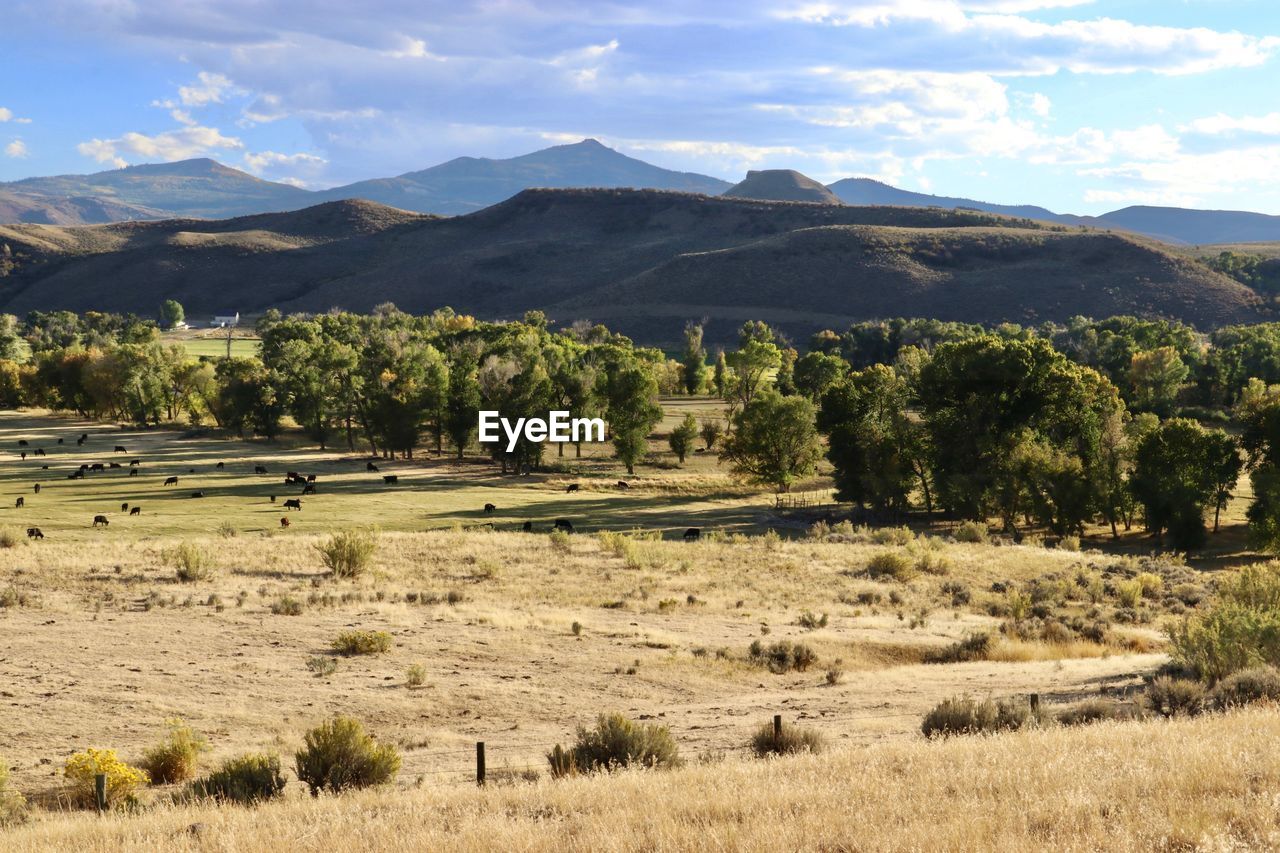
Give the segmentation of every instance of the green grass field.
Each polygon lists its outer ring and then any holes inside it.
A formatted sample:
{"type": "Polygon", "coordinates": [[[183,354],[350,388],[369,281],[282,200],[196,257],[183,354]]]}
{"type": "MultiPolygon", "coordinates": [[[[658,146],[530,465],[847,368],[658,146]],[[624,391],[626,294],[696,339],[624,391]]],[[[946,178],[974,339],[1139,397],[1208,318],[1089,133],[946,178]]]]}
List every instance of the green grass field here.
{"type": "MultiPolygon", "coordinates": [[[[226,338],[215,332],[203,332],[195,333],[189,332],[164,333],[161,338],[167,343],[181,343],[191,357],[201,357],[220,358],[227,355],[226,338]]],[[[234,336],[231,343],[231,356],[236,357],[258,357],[259,338],[247,336],[234,336]]]]}
{"type": "MultiPolygon", "coordinates": [[[[182,434],[172,430],[115,429],[99,423],[32,412],[0,412],[0,525],[15,529],[39,526],[48,539],[145,538],[210,533],[225,525],[242,532],[279,532],[281,517],[290,518],[289,533],[329,531],[341,527],[367,525],[404,531],[493,523],[498,529],[517,529],[527,520],[544,530],[557,518],[567,518],[580,530],[646,528],[680,531],[689,526],[753,529],[763,526],[771,498],[733,484],[713,460],[700,455],[677,473],[657,455],[659,465],[642,468],[625,491],[615,485],[621,473],[608,445],[584,446],[583,459],[575,459],[571,447],[562,461],[548,454],[557,472],[516,478],[499,474],[486,458],[476,456],[463,461],[426,454],[412,461],[377,461],[378,473],[366,471],[366,457],[276,444],[182,434]],[[283,500],[300,496],[301,487],[283,485],[286,471],[317,475],[317,494],[304,497],[302,511],[284,511],[283,500]],[[67,479],[80,465],[97,463],[122,466],[86,474],[83,480],[67,479]],[[111,524],[106,529],[91,527],[95,515],[106,515],[111,524]],[[121,510],[124,504],[143,507],[138,517],[121,510]],[[20,459],[19,439],[29,441],[27,459],[20,459]],[[566,495],[565,486],[575,481],[582,491],[566,495]],[[399,483],[384,485],[384,474],[397,474],[399,483]],[[128,474],[132,458],[140,461],[136,477],[128,474]],[[76,438],[87,431],[91,438],[78,448],[76,438]],[[254,475],[255,465],[266,466],[269,475],[254,475]],[[492,515],[482,512],[487,502],[499,507],[492,515]],[[171,475],[180,478],[176,486],[162,485],[171,475]],[[36,447],[46,450],[46,457],[33,456],[36,447]],[[14,507],[20,496],[27,506],[14,507]]],[[[675,406],[666,420],[684,416],[675,406]]]]}

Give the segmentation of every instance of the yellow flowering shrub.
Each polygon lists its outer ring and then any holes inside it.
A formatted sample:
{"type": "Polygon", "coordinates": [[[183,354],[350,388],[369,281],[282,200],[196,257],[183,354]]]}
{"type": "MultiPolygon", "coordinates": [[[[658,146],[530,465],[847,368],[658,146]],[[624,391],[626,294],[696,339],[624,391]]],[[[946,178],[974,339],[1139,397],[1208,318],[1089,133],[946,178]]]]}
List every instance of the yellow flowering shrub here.
{"type": "Polygon", "coordinates": [[[120,761],[114,749],[96,749],[91,747],[84,751],[73,755],[68,759],[64,772],[68,785],[68,792],[73,805],[92,808],[95,804],[95,778],[97,774],[106,774],[107,805],[114,806],[133,801],[137,789],[149,783],[147,772],[120,761]]]}

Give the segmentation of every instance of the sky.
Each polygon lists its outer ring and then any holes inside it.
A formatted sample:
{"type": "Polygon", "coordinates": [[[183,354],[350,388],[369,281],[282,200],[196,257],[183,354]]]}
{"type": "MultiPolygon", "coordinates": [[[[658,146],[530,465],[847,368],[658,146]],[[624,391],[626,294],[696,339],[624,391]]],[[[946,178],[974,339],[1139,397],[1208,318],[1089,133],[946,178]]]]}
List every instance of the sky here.
{"type": "Polygon", "coordinates": [[[586,136],[663,167],[740,180],[747,169],[794,168],[826,183],[852,176],[874,177],[911,190],[1007,203],[1035,203],[1060,212],[1098,213],[1135,203],[1280,212],[1280,3],[1275,0],[875,0],[832,1],[558,0],[219,0],[3,0],[0,29],[0,181],[208,156],[261,177],[315,189],[421,169],[458,156],[508,157],[586,136]]]}

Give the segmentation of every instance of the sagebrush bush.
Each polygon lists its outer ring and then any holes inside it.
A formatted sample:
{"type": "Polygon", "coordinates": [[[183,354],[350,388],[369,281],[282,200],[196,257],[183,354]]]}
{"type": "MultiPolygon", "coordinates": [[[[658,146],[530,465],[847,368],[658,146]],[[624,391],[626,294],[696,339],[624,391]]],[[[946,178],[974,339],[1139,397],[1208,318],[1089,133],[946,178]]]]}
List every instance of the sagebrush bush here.
{"type": "Polygon", "coordinates": [[[406,672],[406,686],[412,688],[418,688],[425,685],[427,673],[425,667],[421,663],[416,663],[409,666],[406,672]]]}
{"type": "Polygon", "coordinates": [[[286,783],[278,756],[266,754],[245,754],[226,761],[216,770],[193,782],[188,788],[188,796],[247,805],[275,798],[283,791],[286,783]]]}
{"type": "Polygon", "coordinates": [[[806,644],[787,641],[778,641],[766,647],[761,641],[755,640],[748,649],[749,658],[754,662],[765,666],[775,673],[781,674],[792,670],[805,671],[818,660],[816,653],[806,644]]]}
{"type": "Polygon", "coordinates": [[[1026,702],[1018,699],[976,700],[966,695],[946,699],[927,713],[921,725],[921,731],[927,737],[944,737],[953,735],[990,733],[1019,729],[1034,719],[1026,702]]]}
{"type": "Polygon", "coordinates": [[[274,615],[281,615],[294,616],[301,615],[304,609],[303,603],[297,599],[289,595],[285,595],[270,604],[270,612],[274,615]]]}
{"type": "Polygon", "coordinates": [[[70,757],[65,764],[64,775],[67,783],[66,794],[70,806],[81,808],[91,808],[96,805],[95,778],[98,774],[105,774],[107,803],[111,807],[127,806],[135,801],[137,790],[148,783],[147,772],[120,761],[114,749],[97,749],[91,747],[70,757]]]}
{"type": "Polygon", "coordinates": [[[354,529],[341,531],[332,535],[325,541],[314,546],[321,557],[322,561],[335,577],[346,579],[359,577],[367,571],[377,547],[377,535],[375,530],[354,529]]]}
{"type": "Polygon", "coordinates": [[[1084,725],[1110,720],[1131,720],[1143,718],[1143,709],[1136,704],[1098,697],[1078,703],[1070,708],[1059,711],[1055,717],[1058,723],[1069,726],[1084,725]]]}
{"type": "Polygon", "coordinates": [[[295,753],[295,771],[300,781],[307,784],[313,796],[324,790],[336,793],[347,789],[368,787],[392,781],[400,769],[401,758],[393,745],[379,743],[368,734],[359,721],[350,717],[338,716],[308,731],[304,737],[304,747],[295,753]]]}
{"type": "Polygon", "coordinates": [[[0,529],[0,548],[9,549],[17,547],[23,541],[16,530],[6,527],[0,529]]]}
{"type": "Polygon", "coordinates": [[[908,527],[904,525],[899,527],[888,527],[874,528],[869,535],[870,540],[875,544],[905,546],[914,542],[916,538],[914,532],[908,527]]]}
{"type": "Polygon", "coordinates": [[[1213,602],[1168,629],[1174,662],[1203,680],[1212,683],[1239,671],[1262,665],[1280,666],[1280,564],[1271,563],[1247,567],[1219,580],[1213,602]]]}
{"type": "Polygon", "coordinates": [[[993,642],[987,632],[975,632],[948,646],[943,649],[929,655],[926,659],[928,663],[952,663],[987,660],[993,642]]]}
{"type": "Polygon", "coordinates": [[[19,793],[11,788],[9,777],[8,763],[0,755],[0,828],[24,822],[28,814],[25,798],[19,793]]]}
{"type": "Polygon", "coordinates": [[[1068,551],[1079,551],[1081,546],[1081,541],[1079,536],[1075,535],[1065,535],[1060,538],[1057,545],[1057,549],[1068,551]]]}
{"type": "Polygon", "coordinates": [[[1219,681],[1210,694],[1209,702],[1213,707],[1223,710],[1262,701],[1280,702],[1280,671],[1272,666],[1257,666],[1236,672],[1219,681]]]}
{"type": "Polygon", "coordinates": [[[388,652],[392,646],[392,638],[388,632],[372,630],[348,630],[340,633],[330,646],[338,653],[345,655],[359,655],[378,654],[388,652]]]}
{"type": "Polygon", "coordinates": [[[757,756],[780,755],[806,752],[813,753],[821,752],[825,746],[824,738],[815,730],[793,725],[782,727],[780,733],[776,733],[772,721],[761,726],[754,735],[751,741],[751,748],[757,756]]]}
{"type": "Polygon", "coordinates": [[[211,556],[205,548],[195,543],[189,542],[183,542],[168,551],[168,557],[171,564],[175,567],[177,579],[182,582],[198,582],[210,580],[214,575],[211,556]]]}
{"type": "Polygon", "coordinates": [[[658,724],[636,722],[619,713],[601,714],[593,728],[580,726],[577,731],[576,741],[569,750],[557,745],[547,755],[552,775],[558,777],[577,772],[589,772],[615,769],[634,765],[649,768],[671,768],[681,765],[677,746],[667,727],[658,724]]]}
{"type": "Polygon", "coordinates": [[[316,677],[324,677],[333,674],[337,668],[337,661],[333,658],[322,656],[313,656],[307,659],[306,665],[309,671],[313,673],[316,677]]]}
{"type": "Polygon", "coordinates": [[[194,776],[200,755],[209,749],[206,740],[180,719],[172,718],[166,721],[168,732],[164,740],[145,751],[141,765],[148,775],[152,784],[170,784],[185,781],[194,776]]]}
{"type": "Polygon", "coordinates": [[[1154,712],[1164,717],[1193,716],[1203,710],[1206,698],[1206,689],[1201,683],[1192,680],[1162,676],[1155,679],[1149,686],[1144,698],[1147,706],[1154,712]]]}
{"type": "Polygon", "coordinates": [[[556,529],[552,531],[548,537],[550,543],[553,549],[562,553],[569,553],[571,550],[571,537],[566,531],[556,529]]]}
{"type": "Polygon", "coordinates": [[[886,550],[872,556],[867,564],[866,572],[871,578],[878,579],[890,578],[902,582],[909,581],[917,575],[917,569],[911,558],[906,554],[900,551],[890,551],[886,550]]]}
{"type": "Polygon", "coordinates": [[[986,524],[975,521],[964,521],[953,531],[952,536],[957,542],[982,544],[988,542],[989,534],[986,524]]]}

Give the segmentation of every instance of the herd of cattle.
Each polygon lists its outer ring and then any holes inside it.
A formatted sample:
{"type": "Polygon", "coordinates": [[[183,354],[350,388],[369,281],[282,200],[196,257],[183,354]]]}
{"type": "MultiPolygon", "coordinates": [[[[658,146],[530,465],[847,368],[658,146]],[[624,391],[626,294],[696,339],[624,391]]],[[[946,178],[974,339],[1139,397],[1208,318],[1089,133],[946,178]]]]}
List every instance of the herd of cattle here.
{"type": "MultiPolygon", "coordinates": [[[[83,463],[66,475],[67,480],[83,480],[87,474],[124,468],[118,461],[83,463]]],[[[316,494],[318,477],[314,474],[302,474],[296,471],[287,471],[284,481],[285,486],[301,486],[302,496],[316,494]]],[[[574,527],[570,520],[558,517],[551,526],[553,530],[574,533],[574,527]]],[[[302,498],[288,498],[281,503],[285,511],[302,511],[302,498]]],[[[128,462],[128,477],[137,477],[142,468],[142,459],[132,457],[128,462]]],[[[124,501],[119,510],[131,516],[141,516],[141,506],[124,501]]],[[[93,516],[92,528],[109,528],[110,520],[104,513],[93,516]]],[[[687,541],[697,541],[701,536],[700,528],[688,528],[682,536],[687,541]]],[[[19,439],[17,443],[22,460],[26,460],[31,443],[26,439],[19,439]]],[[[27,537],[34,539],[45,539],[40,527],[27,527],[27,537]]],[[[170,475],[163,478],[162,487],[179,486],[179,475],[170,475]]],[[[382,474],[382,482],[386,485],[396,485],[399,481],[396,474],[382,474]]],[[[77,446],[82,447],[91,440],[89,433],[83,433],[76,439],[77,446]]],[[[485,515],[494,514],[498,508],[494,503],[485,503],[483,509],[485,515]]],[[[268,467],[258,464],[253,469],[255,475],[269,475],[268,467]]],[[[366,472],[381,473],[374,461],[368,461],[365,466],[366,472]]],[[[38,447],[30,451],[33,456],[49,458],[44,448],[38,447]]],[[[114,444],[113,453],[129,455],[125,445],[114,444]]],[[[525,532],[534,532],[533,521],[524,521],[521,529],[525,532]]],[[[565,492],[570,493],[580,492],[580,484],[574,483],[567,486],[565,492]]],[[[16,508],[26,508],[26,498],[20,495],[15,502],[16,508]]],[[[202,489],[190,492],[190,498],[202,498],[206,495],[202,489]]],[[[625,480],[618,480],[615,487],[625,490],[631,488],[625,480]]],[[[281,516],[279,524],[283,529],[291,525],[287,516],[281,516]]],[[[33,494],[41,494],[42,483],[33,483],[33,494]]],[[[225,470],[226,464],[220,460],[215,466],[215,470],[225,470]]],[[[278,496],[269,495],[269,501],[275,505],[278,496]]],[[[43,464],[40,470],[49,470],[49,464],[43,464]]],[[[196,474],[198,469],[190,468],[188,474],[196,474]]],[[[57,444],[62,445],[64,440],[58,437],[57,444]]],[[[492,528],[492,523],[484,526],[492,528]]]]}

